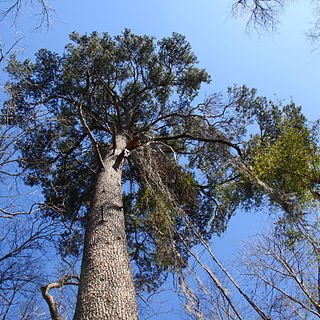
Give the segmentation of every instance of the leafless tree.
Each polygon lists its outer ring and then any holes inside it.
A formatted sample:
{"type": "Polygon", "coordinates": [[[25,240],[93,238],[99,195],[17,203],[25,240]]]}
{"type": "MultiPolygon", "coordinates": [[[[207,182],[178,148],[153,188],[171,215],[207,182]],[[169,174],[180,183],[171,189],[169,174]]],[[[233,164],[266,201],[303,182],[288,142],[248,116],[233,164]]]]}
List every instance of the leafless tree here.
{"type": "Polygon", "coordinates": [[[178,275],[178,292],[182,299],[186,310],[192,319],[212,319],[231,320],[236,319],[238,320],[247,319],[249,314],[251,318],[269,320],[270,318],[256,299],[247,293],[247,288],[240,284],[226,267],[221,262],[217,257],[211,247],[210,243],[203,238],[192,226],[190,221],[186,221],[190,228],[195,234],[194,236],[198,238],[200,243],[195,249],[190,249],[184,241],[191,258],[184,269],[179,270],[178,275]]]}
{"type": "Polygon", "coordinates": [[[239,269],[231,268],[227,269],[219,260],[208,243],[201,239],[201,246],[189,250],[191,257],[188,264],[180,273],[178,279],[178,293],[183,302],[190,319],[219,319],[223,320],[236,319],[262,319],[266,320],[289,319],[320,319],[320,265],[319,254],[320,250],[319,237],[320,226],[318,218],[309,217],[309,222],[305,221],[295,225],[279,223],[270,234],[259,234],[254,240],[247,242],[242,259],[237,265],[239,269]],[[236,276],[232,276],[229,269],[234,269],[233,271],[236,276]]]}
{"type": "Polygon", "coordinates": [[[30,215],[19,218],[0,219],[0,227],[3,231],[0,240],[0,312],[2,319],[11,319],[15,317],[20,313],[22,305],[33,296],[33,294],[45,280],[42,266],[45,265],[47,241],[50,241],[56,232],[56,227],[51,223],[41,222],[38,217],[30,215]]]}
{"type": "MultiPolygon", "coordinates": [[[[232,6],[232,11],[235,16],[239,17],[246,19],[247,23],[246,24],[248,31],[252,29],[252,28],[259,32],[266,31],[276,31],[281,21],[281,15],[285,10],[293,1],[285,0],[236,0],[232,6]]],[[[312,27],[306,34],[313,40],[319,39],[320,33],[320,14],[319,5],[318,1],[311,1],[309,6],[312,6],[313,12],[313,19],[314,19],[311,23],[312,27]]]]}
{"type": "Polygon", "coordinates": [[[253,27],[259,30],[264,29],[274,31],[277,27],[279,23],[279,16],[283,10],[290,2],[286,0],[239,0],[233,3],[232,9],[233,13],[237,15],[243,16],[247,18],[247,27],[249,28],[253,27]]]}
{"type": "MultiPolygon", "coordinates": [[[[0,133],[0,228],[1,232],[0,239],[0,316],[2,320],[16,318],[25,319],[47,319],[48,310],[43,308],[40,288],[49,282],[54,276],[55,270],[49,270],[54,274],[49,277],[45,268],[48,259],[52,259],[55,253],[55,242],[63,227],[60,223],[45,219],[38,214],[42,207],[40,202],[36,202],[38,198],[34,190],[25,190],[22,179],[24,175],[17,163],[19,156],[15,148],[21,137],[25,134],[25,130],[15,130],[11,124],[13,113],[5,113],[1,114],[0,133]]],[[[46,286],[48,293],[49,286],[46,286]]],[[[64,305],[59,302],[59,306],[64,305]]]]}
{"type": "Polygon", "coordinates": [[[49,27],[50,23],[50,18],[53,12],[53,10],[49,4],[48,0],[38,0],[34,1],[30,0],[9,0],[7,1],[2,1],[0,8],[0,22],[6,19],[11,19],[13,24],[17,23],[20,17],[26,9],[31,9],[35,15],[40,19],[37,25],[37,29],[43,26],[49,27]]]}
{"type": "Polygon", "coordinates": [[[18,40],[17,40],[10,46],[8,47],[10,48],[5,48],[1,42],[0,44],[0,64],[2,63],[9,54],[13,53],[14,50],[16,46],[20,40],[19,38],[18,40]]]}
{"type": "MultiPolygon", "coordinates": [[[[44,27],[48,29],[50,25],[51,18],[55,10],[49,5],[49,0],[5,0],[1,1],[0,8],[0,23],[11,23],[13,26],[18,24],[20,18],[22,18],[26,13],[28,11],[37,18],[34,23],[35,28],[38,29],[44,27]]],[[[10,53],[11,54],[17,51],[17,47],[20,51],[22,49],[18,47],[18,43],[21,42],[22,38],[18,38],[14,36],[15,41],[8,41],[7,37],[2,36],[0,40],[0,65],[10,53]]],[[[31,19],[28,16],[27,19],[31,19]]]]}
{"type": "Polygon", "coordinates": [[[319,265],[319,221],[315,221],[312,225],[305,226],[304,230],[291,229],[285,234],[277,230],[267,235],[263,234],[257,237],[256,241],[250,245],[243,263],[243,271],[247,284],[253,289],[252,295],[256,297],[268,312],[272,319],[316,319],[320,318],[319,287],[320,280],[319,265]]]}

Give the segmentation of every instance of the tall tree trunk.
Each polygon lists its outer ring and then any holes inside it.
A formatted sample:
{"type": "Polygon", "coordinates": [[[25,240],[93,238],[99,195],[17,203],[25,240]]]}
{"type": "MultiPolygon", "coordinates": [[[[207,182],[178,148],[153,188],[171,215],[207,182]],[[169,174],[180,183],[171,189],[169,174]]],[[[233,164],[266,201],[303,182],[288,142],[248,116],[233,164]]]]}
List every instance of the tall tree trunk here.
{"type": "Polygon", "coordinates": [[[138,319],[134,287],[127,248],[127,240],[125,230],[124,216],[122,200],[122,191],[121,182],[123,151],[126,145],[127,141],[124,136],[117,135],[116,140],[116,147],[115,152],[110,153],[105,157],[104,162],[105,167],[98,175],[90,210],[87,221],[84,244],[84,249],[81,272],[81,277],[74,320],[134,320],[138,319]]]}

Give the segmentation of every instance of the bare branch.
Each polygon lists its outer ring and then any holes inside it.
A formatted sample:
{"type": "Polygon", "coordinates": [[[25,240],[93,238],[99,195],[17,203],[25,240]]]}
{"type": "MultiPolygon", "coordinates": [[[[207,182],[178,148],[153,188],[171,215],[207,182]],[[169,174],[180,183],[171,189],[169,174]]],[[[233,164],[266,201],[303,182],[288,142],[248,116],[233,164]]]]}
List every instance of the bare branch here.
{"type": "Polygon", "coordinates": [[[18,43],[19,42],[23,39],[21,38],[20,38],[17,40],[4,52],[4,50],[0,45],[0,63],[4,60],[9,53],[12,53],[13,49],[15,48],[18,43]]]}
{"type": "MultiPolygon", "coordinates": [[[[269,296],[267,305],[281,302],[279,306],[282,319],[286,319],[290,314],[294,313],[303,319],[308,318],[307,314],[310,313],[319,317],[320,306],[318,300],[318,283],[319,261],[318,251],[307,250],[313,247],[313,243],[305,235],[301,235],[299,230],[299,237],[292,243],[288,237],[288,234],[275,229],[271,234],[262,234],[257,237],[254,243],[249,243],[249,250],[242,262],[241,267],[245,269],[243,274],[246,278],[249,287],[256,286],[260,296],[265,297],[269,296]]],[[[319,227],[315,223],[313,231],[318,231],[319,227]]],[[[318,238],[318,233],[314,236],[318,238]]]]}
{"type": "Polygon", "coordinates": [[[80,103],[78,106],[78,111],[80,120],[90,139],[96,154],[98,160],[100,164],[102,169],[106,168],[105,167],[101,154],[99,148],[98,144],[95,139],[84,117],[82,105],[80,103]]]}
{"type": "Polygon", "coordinates": [[[152,141],[164,141],[177,140],[181,139],[198,141],[212,143],[218,143],[229,146],[236,150],[239,156],[241,156],[242,155],[241,150],[238,146],[234,144],[227,140],[219,139],[213,139],[204,137],[194,136],[190,134],[186,133],[182,134],[174,136],[170,136],[166,137],[166,136],[154,138],[153,137],[152,141]]]}
{"type": "Polygon", "coordinates": [[[223,295],[228,302],[232,309],[240,320],[243,319],[241,315],[239,313],[236,306],[234,304],[228,294],[226,289],[224,288],[219,280],[209,267],[192,251],[184,239],[180,238],[186,247],[187,250],[190,254],[197,262],[203,269],[208,275],[215,285],[223,295]]]}
{"type": "MultiPolygon", "coordinates": [[[[13,21],[13,25],[17,23],[19,18],[22,13],[24,6],[34,6],[33,1],[13,0],[3,1],[2,6],[0,10],[0,21],[4,21],[7,17],[12,17],[13,21]],[[7,6],[8,7],[4,7],[6,2],[7,6]]],[[[40,17],[40,21],[36,28],[37,29],[41,28],[44,24],[48,29],[50,25],[50,18],[54,11],[49,5],[47,0],[37,0],[39,11],[36,15],[40,17]]]]}
{"type": "Polygon", "coordinates": [[[192,229],[195,233],[200,242],[206,250],[206,251],[218,266],[236,288],[239,292],[260,316],[262,319],[266,320],[270,320],[271,318],[267,316],[259,306],[255,303],[249,297],[242,289],[239,285],[227,270],[221,263],[214,254],[207,242],[206,242],[198,231],[193,227],[191,223],[187,217],[185,218],[188,219],[188,224],[192,229]]]}
{"type": "Polygon", "coordinates": [[[49,284],[41,288],[42,295],[48,305],[50,311],[51,317],[52,320],[61,320],[61,319],[58,313],[57,306],[52,295],[50,295],[49,290],[61,287],[65,285],[79,285],[79,281],[80,281],[79,277],[73,274],[73,275],[62,277],[58,282],[52,283],[49,284]],[[76,279],[76,282],[71,281],[69,280],[76,279]]]}
{"type": "Polygon", "coordinates": [[[0,208],[0,212],[4,214],[2,215],[0,215],[0,218],[11,218],[20,215],[28,215],[36,212],[40,210],[40,208],[38,208],[34,210],[33,211],[32,207],[37,204],[34,204],[30,209],[30,211],[13,212],[8,211],[3,209],[4,208],[0,208]]]}
{"type": "Polygon", "coordinates": [[[270,31],[268,30],[275,31],[279,23],[278,16],[283,10],[283,8],[290,2],[286,0],[237,0],[233,5],[232,9],[233,15],[247,16],[247,29],[250,29],[252,25],[257,31],[265,30],[270,31]]]}

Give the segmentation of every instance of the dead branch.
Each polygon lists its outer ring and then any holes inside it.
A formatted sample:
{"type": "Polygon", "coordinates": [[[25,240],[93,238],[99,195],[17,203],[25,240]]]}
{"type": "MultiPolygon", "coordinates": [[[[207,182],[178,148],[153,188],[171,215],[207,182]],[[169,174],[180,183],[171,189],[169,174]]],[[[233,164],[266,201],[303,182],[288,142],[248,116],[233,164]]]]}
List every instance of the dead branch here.
{"type": "Polygon", "coordinates": [[[78,111],[80,120],[90,139],[96,154],[98,160],[100,164],[102,169],[106,168],[105,167],[101,154],[99,148],[98,144],[93,135],[84,117],[83,110],[83,108],[81,104],[79,104],[78,107],[78,111]]]}
{"type": "Polygon", "coordinates": [[[58,282],[52,283],[49,284],[41,288],[42,295],[48,305],[50,311],[51,319],[54,320],[61,320],[60,316],[59,316],[56,303],[54,300],[54,297],[48,292],[52,289],[55,289],[61,287],[65,285],[79,285],[79,281],[80,281],[79,277],[74,274],[72,274],[72,275],[61,278],[58,282]],[[73,280],[75,278],[76,282],[69,280],[73,280]]]}
{"type": "Polygon", "coordinates": [[[214,254],[209,245],[203,238],[201,234],[198,231],[192,224],[190,220],[189,220],[187,216],[185,216],[188,225],[192,230],[195,234],[197,238],[203,246],[212,259],[217,265],[221,271],[225,274],[230,281],[236,288],[238,291],[244,298],[261,317],[262,319],[266,320],[270,320],[270,319],[256,303],[254,303],[252,299],[250,299],[248,295],[243,291],[239,285],[227,270],[221,263],[214,254]]]}
{"type": "Polygon", "coordinates": [[[190,254],[197,262],[207,274],[213,282],[215,285],[223,295],[236,315],[239,320],[243,319],[241,315],[239,313],[236,307],[229,296],[226,289],[224,288],[219,280],[209,267],[192,251],[186,242],[182,239],[181,239],[184,244],[185,245],[187,250],[190,254]]]}

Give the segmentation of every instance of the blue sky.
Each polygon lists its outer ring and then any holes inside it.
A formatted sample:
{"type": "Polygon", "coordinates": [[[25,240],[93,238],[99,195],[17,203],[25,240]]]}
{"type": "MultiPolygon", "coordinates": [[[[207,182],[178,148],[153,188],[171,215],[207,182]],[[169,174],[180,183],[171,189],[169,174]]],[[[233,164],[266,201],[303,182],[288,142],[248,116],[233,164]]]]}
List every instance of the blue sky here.
{"type": "Polygon", "coordinates": [[[306,3],[301,2],[291,5],[281,18],[281,24],[277,34],[259,35],[254,32],[246,33],[245,26],[245,18],[235,20],[231,13],[231,7],[232,1],[203,0],[198,2],[189,0],[162,1],[130,0],[115,1],[95,0],[89,1],[59,0],[50,2],[56,13],[52,18],[52,23],[49,32],[44,29],[33,31],[37,19],[30,11],[25,11],[17,25],[13,28],[7,24],[0,26],[0,38],[8,47],[13,41],[13,37],[17,38],[24,37],[20,42],[24,57],[30,57],[38,49],[45,47],[61,53],[68,39],[68,34],[74,31],[86,33],[96,30],[101,32],[106,31],[112,34],[117,34],[129,27],[134,33],[152,35],[158,38],[169,35],[173,32],[179,32],[186,36],[198,58],[201,66],[206,68],[211,75],[213,80],[211,84],[203,89],[200,98],[210,94],[215,91],[224,90],[228,86],[235,84],[245,84],[250,87],[255,87],[261,95],[265,95],[271,98],[275,95],[280,99],[288,101],[292,98],[296,103],[302,105],[306,114],[312,118],[316,118],[320,113],[320,108],[316,107],[320,97],[317,78],[320,68],[319,51],[313,51],[310,43],[304,33],[308,31],[312,17],[312,12],[306,3]]]}
{"type": "MultiPolygon", "coordinates": [[[[214,92],[221,91],[234,84],[257,88],[258,94],[288,102],[292,100],[303,107],[304,112],[311,121],[320,118],[320,91],[318,78],[320,73],[320,52],[312,47],[305,35],[312,20],[312,13],[306,1],[292,4],[280,19],[282,22],[277,33],[264,35],[253,32],[247,33],[245,29],[245,18],[236,20],[231,14],[232,1],[204,0],[164,0],[160,1],[130,0],[107,1],[103,0],[80,1],[70,0],[51,1],[51,5],[56,11],[49,29],[32,30],[36,24],[36,17],[32,15],[33,10],[26,10],[15,27],[7,23],[0,26],[0,38],[8,48],[17,38],[23,37],[19,44],[21,58],[30,57],[39,49],[44,47],[61,53],[68,40],[68,34],[73,31],[81,33],[89,33],[93,31],[108,32],[114,35],[122,32],[125,28],[129,28],[135,33],[152,35],[159,38],[178,32],[186,36],[200,62],[200,66],[206,68],[212,78],[212,83],[204,87],[199,96],[200,100],[214,92]]],[[[266,225],[266,216],[241,213],[231,221],[230,227],[222,239],[216,242],[215,248],[220,256],[229,261],[237,250],[239,240],[248,237],[266,225]]],[[[163,319],[159,316],[151,319],[163,319]]],[[[169,319],[167,314],[164,319],[169,319]]]]}

